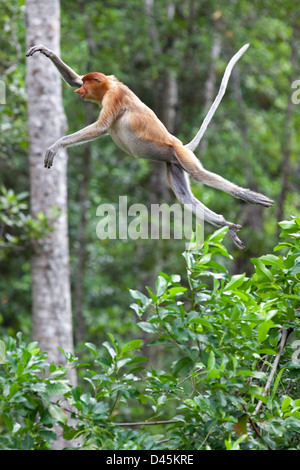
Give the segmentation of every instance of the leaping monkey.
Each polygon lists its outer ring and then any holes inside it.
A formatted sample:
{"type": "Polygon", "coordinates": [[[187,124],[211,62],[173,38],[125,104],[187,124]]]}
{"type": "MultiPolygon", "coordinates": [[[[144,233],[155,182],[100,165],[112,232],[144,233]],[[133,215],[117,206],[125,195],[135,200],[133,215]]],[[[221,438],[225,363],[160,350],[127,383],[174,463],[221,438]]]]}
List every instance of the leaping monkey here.
{"type": "Polygon", "coordinates": [[[40,52],[50,59],[59,71],[63,78],[71,87],[80,87],[75,90],[83,99],[97,103],[102,109],[96,122],[72,134],[64,136],[47,149],[44,161],[45,168],[51,168],[55,156],[60,149],[90,141],[109,133],[116,144],[127,153],[137,158],[151,159],[164,162],[167,166],[167,175],[169,183],[180,203],[188,205],[195,214],[203,214],[204,220],[218,227],[229,226],[228,234],[240,249],[244,249],[244,244],[235,233],[243,227],[225,220],[223,216],[215,213],[209,209],[194,196],[190,188],[188,175],[205,184],[223,191],[250,203],[259,204],[267,207],[272,206],[273,201],[263,195],[241,187],[204,168],[194,153],[208,125],[224,94],[232,68],[249,46],[247,43],[233,57],[226,68],[219,92],[196,136],[189,144],[185,145],[168,131],[152,110],[148,107],[125,85],[113,76],[95,72],[81,76],[76,73],[57,56],[53,51],[42,45],[37,45],[30,48],[26,54],[28,57],[40,52]]]}

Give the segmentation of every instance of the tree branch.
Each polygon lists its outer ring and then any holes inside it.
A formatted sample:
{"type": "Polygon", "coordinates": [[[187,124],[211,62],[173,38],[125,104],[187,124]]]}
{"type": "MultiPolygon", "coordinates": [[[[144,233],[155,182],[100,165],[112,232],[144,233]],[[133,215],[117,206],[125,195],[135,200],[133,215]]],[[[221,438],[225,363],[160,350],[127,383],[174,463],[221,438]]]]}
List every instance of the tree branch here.
{"type": "Polygon", "coordinates": [[[134,426],[154,425],[165,425],[169,424],[178,423],[181,421],[179,420],[163,420],[159,421],[145,421],[137,422],[127,422],[121,423],[115,422],[111,422],[111,424],[127,427],[134,426]]]}
{"type": "MultiPolygon", "coordinates": [[[[288,331],[286,329],[282,328],[281,329],[282,334],[278,353],[275,359],[269,376],[264,390],[264,395],[266,395],[269,389],[273,379],[275,373],[278,366],[279,362],[281,356],[286,342],[287,336],[288,331]]],[[[260,400],[258,403],[254,412],[254,415],[261,409],[263,402],[260,400]]]]}

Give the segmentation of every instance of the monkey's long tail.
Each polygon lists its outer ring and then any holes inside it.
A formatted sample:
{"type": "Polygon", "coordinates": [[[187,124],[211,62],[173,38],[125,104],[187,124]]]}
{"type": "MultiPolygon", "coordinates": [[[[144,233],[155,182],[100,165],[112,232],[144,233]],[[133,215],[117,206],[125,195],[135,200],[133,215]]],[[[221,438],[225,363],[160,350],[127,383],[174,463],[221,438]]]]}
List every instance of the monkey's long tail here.
{"type": "Polygon", "coordinates": [[[184,205],[196,215],[198,223],[200,223],[204,220],[218,227],[222,227],[226,226],[229,227],[228,235],[231,237],[236,246],[242,250],[245,246],[244,244],[235,233],[243,227],[232,223],[225,220],[223,216],[215,213],[209,209],[197,199],[196,199],[191,190],[187,173],[181,168],[178,165],[167,163],[167,175],[169,183],[175,195],[180,203],[184,205]]]}
{"type": "Polygon", "coordinates": [[[240,58],[244,54],[248,48],[250,44],[245,44],[231,59],[228,64],[225,70],[218,93],[201,126],[198,132],[191,142],[185,145],[185,147],[193,151],[197,148],[210,122],[222,99],[225,93],[230,75],[233,68],[236,63],[240,58]]]}

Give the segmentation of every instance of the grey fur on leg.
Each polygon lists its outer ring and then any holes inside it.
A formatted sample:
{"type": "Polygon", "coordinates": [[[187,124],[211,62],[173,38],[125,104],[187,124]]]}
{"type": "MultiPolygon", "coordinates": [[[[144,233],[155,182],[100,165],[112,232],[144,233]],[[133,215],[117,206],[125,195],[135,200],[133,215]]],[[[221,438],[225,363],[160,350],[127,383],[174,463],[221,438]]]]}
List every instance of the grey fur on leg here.
{"type": "Polygon", "coordinates": [[[194,196],[190,188],[188,176],[184,170],[177,165],[167,163],[167,174],[169,183],[175,195],[180,203],[184,205],[188,205],[196,215],[200,213],[203,214],[204,220],[218,227],[222,227],[226,226],[229,227],[228,235],[231,237],[236,246],[240,249],[244,249],[245,247],[244,243],[238,238],[236,232],[242,228],[241,226],[232,223],[225,220],[223,216],[215,213],[209,209],[197,199],[194,196]]]}

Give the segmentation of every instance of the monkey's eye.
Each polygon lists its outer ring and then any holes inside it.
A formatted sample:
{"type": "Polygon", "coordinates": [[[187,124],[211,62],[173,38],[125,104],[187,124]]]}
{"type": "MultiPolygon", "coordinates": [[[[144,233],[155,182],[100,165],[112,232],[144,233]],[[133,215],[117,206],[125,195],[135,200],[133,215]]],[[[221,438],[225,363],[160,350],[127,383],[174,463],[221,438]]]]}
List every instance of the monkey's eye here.
{"type": "Polygon", "coordinates": [[[94,80],[98,82],[99,82],[99,78],[95,77],[94,76],[94,80]]]}

